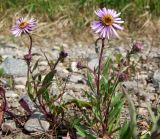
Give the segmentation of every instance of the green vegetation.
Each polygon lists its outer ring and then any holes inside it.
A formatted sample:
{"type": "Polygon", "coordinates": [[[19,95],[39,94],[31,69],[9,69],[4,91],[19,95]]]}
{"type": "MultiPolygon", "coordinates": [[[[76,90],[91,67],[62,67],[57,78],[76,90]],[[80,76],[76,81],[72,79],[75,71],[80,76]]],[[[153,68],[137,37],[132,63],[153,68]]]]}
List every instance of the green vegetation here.
{"type": "Polygon", "coordinates": [[[128,28],[134,27],[139,27],[139,25],[143,25],[148,18],[147,19],[148,16],[155,17],[159,16],[160,14],[160,0],[6,0],[0,3],[0,13],[1,17],[5,13],[9,11],[13,14],[14,12],[27,13],[39,15],[41,18],[42,16],[44,20],[49,20],[53,21],[58,19],[58,18],[63,16],[70,19],[75,27],[80,29],[84,27],[89,26],[90,21],[92,20],[94,15],[93,11],[99,7],[102,7],[113,8],[119,11],[122,11],[122,16],[125,17],[125,21],[127,21],[128,25],[127,24],[128,28]]]}

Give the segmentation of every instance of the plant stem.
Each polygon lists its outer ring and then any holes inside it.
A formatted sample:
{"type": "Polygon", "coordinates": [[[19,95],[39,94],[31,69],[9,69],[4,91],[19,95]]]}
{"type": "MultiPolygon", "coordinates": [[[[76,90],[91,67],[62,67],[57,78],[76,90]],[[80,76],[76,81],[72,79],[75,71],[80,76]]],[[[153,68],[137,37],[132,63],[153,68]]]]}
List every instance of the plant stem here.
{"type": "Polygon", "coordinates": [[[28,33],[26,34],[29,36],[30,42],[29,51],[28,49],[28,54],[31,54],[32,46],[32,38],[30,34],[28,33]]]}
{"type": "Polygon", "coordinates": [[[104,42],[105,39],[103,37],[102,41],[102,45],[101,50],[99,57],[98,71],[98,75],[97,84],[97,95],[99,95],[100,91],[100,78],[101,70],[101,66],[103,55],[104,45],[105,47],[104,42]]]}

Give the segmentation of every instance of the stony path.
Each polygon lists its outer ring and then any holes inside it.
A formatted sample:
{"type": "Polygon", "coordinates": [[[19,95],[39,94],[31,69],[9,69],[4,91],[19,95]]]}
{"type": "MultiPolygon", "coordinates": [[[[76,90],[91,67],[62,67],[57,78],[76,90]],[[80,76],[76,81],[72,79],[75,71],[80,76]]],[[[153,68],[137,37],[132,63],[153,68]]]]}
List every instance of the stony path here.
{"type": "MultiPolygon", "coordinates": [[[[136,75],[131,80],[124,83],[131,92],[134,97],[137,109],[141,115],[146,115],[146,101],[150,103],[153,107],[157,107],[157,104],[159,104],[160,84],[160,47],[152,47],[152,49],[149,49],[151,44],[147,42],[144,46],[144,50],[142,54],[142,63],[138,63],[137,66],[139,70],[136,75]]],[[[32,108],[34,108],[34,106],[28,97],[25,89],[26,77],[27,66],[23,59],[23,55],[27,53],[27,48],[21,47],[15,44],[11,43],[6,43],[0,42],[0,54],[3,58],[3,62],[1,63],[0,68],[3,68],[5,70],[6,74],[13,77],[14,87],[10,81],[9,83],[10,78],[1,78],[0,80],[7,88],[6,94],[9,105],[18,115],[24,112],[20,105],[17,101],[23,98],[29,102],[32,108]]],[[[64,50],[68,53],[68,57],[64,63],[60,63],[57,68],[57,76],[62,78],[66,78],[70,74],[69,82],[67,83],[66,92],[64,96],[65,101],[75,97],[75,98],[84,99],[82,93],[82,89],[88,89],[86,83],[86,78],[84,72],[80,71],[76,68],[76,61],[86,61],[91,69],[97,64],[97,55],[95,52],[93,44],[83,45],[79,41],[79,43],[71,45],[63,43],[64,50]]],[[[42,73],[47,73],[49,68],[46,61],[43,56],[42,49],[46,54],[50,60],[55,60],[58,56],[61,46],[56,45],[52,47],[40,47],[36,45],[33,48],[33,53],[40,54],[33,57],[33,63],[40,58],[39,69],[42,73]]],[[[46,131],[49,127],[49,123],[44,119],[42,114],[36,111],[29,119],[25,124],[25,128],[28,132],[37,131],[46,131]],[[37,121],[37,116],[43,122],[42,127],[41,128],[37,121]]],[[[106,49],[106,55],[111,54],[115,52],[120,52],[125,56],[127,46],[124,44],[118,45],[114,44],[113,47],[106,49]]],[[[51,94],[57,94],[59,91],[56,83],[53,83],[51,90],[51,94]]],[[[12,120],[4,122],[4,128],[6,123],[6,125],[11,125],[12,129],[16,129],[15,124],[12,120]]]]}

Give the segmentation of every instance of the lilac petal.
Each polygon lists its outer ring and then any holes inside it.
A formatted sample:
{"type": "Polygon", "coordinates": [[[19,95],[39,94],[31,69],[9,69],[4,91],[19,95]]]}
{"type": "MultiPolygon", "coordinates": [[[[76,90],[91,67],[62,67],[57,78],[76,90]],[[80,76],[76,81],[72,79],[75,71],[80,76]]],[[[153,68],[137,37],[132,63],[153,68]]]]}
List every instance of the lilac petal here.
{"type": "Polygon", "coordinates": [[[101,26],[94,32],[98,33],[105,27],[103,26],[101,26]]]}
{"type": "Polygon", "coordinates": [[[95,10],[96,15],[100,17],[102,17],[106,14],[100,9],[96,11],[95,10]]]}
{"type": "Polygon", "coordinates": [[[124,21],[114,21],[114,23],[118,23],[119,24],[124,23],[124,21]]]}
{"type": "Polygon", "coordinates": [[[106,36],[106,28],[103,28],[102,33],[101,31],[101,35],[104,39],[106,36]]]}
{"type": "Polygon", "coordinates": [[[123,19],[119,18],[115,18],[114,21],[121,21],[123,19]]]}
{"type": "Polygon", "coordinates": [[[114,17],[116,17],[120,16],[121,13],[117,13],[114,17]]]}
{"type": "Polygon", "coordinates": [[[114,35],[118,38],[119,38],[119,36],[115,29],[111,26],[111,30],[112,30],[114,35]]]}
{"type": "Polygon", "coordinates": [[[105,8],[101,9],[103,10],[104,14],[108,14],[107,9],[105,8]]]}
{"type": "Polygon", "coordinates": [[[98,28],[100,25],[101,27],[101,25],[100,21],[94,21],[91,25],[92,29],[94,30],[98,28]]]}
{"type": "Polygon", "coordinates": [[[123,28],[117,24],[114,24],[113,22],[113,27],[114,27],[119,30],[123,30],[123,28]]]}
{"type": "Polygon", "coordinates": [[[108,27],[106,28],[107,36],[108,40],[110,37],[110,29],[111,31],[110,27],[108,27]]]}

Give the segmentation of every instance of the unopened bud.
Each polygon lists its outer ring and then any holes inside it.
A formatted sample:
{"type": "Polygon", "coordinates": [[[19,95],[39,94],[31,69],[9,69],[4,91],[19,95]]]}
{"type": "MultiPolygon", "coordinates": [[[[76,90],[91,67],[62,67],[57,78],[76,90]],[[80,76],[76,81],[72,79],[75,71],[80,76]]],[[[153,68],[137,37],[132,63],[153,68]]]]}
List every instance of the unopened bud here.
{"type": "Polygon", "coordinates": [[[86,68],[80,63],[82,62],[77,62],[76,68],[77,67],[79,69],[81,69],[86,68]]]}
{"type": "Polygon", "coordinates": [[[68,55],[69,54],[64,51],[62,51],[59,53],[59,57],[62,58],[66,58],[68,55]]]}
{"type": "Polygon", "coordinates": [[[24,54],[24,59],[28,62],[30,62],[32,59],[32,54],[26,54],[25,56],[24,54]]]}
{"type": "Polygon", "coordinates": [[[132,51],[134,54],[136,52],[140,52],[143,48],[143,47],[142,43],[136,42],[137,43],[133,44],[132,51]]]}

